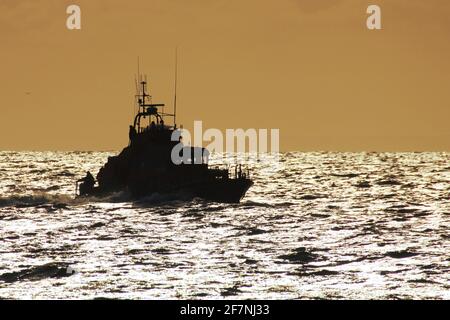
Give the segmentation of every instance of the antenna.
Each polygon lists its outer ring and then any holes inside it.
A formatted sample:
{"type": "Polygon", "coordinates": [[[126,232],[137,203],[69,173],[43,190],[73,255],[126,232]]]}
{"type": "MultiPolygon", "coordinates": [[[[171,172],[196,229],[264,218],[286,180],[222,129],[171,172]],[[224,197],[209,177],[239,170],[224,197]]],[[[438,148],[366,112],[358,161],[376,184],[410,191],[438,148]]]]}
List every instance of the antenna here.
{"type": "Polygon", "coordinates": [[[177,82],[178,66],[178,62],[177,64],[178,58],[177,60],[178,54],[177,55],[178,49],[178,47],[176,47],[175,52],[175,77],[174,82],[175,80],[174,91],[174,128],[176,128],[176,116],[177,98],[177,82]]]}
{"type": "Polygon", "coordinates": [[[138,55],[137,60],[137,78],[135,78],[136,93],[135,102],[135,110],[136,115],[140,110],[140,106],[138,102],[140,94],[140,58],[138,55]],[[136,107],[137,105],[137,109],[136,107]]]}
{"type": "Polygon", "coordinates": [[[138,91],[139,89],[137,79],[135,74],[135,95],[133,101],[133,115],[132,119],[133,119],[138,111],[136,111],[137,101],[138,98],[136,97],[139,95],[139,91],[138,91]]]}
{"type": "Polygon", "coordinates": [[[138,67],[138,78],[139,84],[141,82],[140,79],[140,60],[138,55],[137,65],[138,67]]]}

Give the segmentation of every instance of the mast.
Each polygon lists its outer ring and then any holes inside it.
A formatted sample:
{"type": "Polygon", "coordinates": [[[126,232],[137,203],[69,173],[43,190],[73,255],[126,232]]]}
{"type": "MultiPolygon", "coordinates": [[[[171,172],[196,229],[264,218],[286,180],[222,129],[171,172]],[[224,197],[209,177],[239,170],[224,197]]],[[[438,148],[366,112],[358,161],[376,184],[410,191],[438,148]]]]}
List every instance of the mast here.
{"type": "MultiPolygon", "coordinates": [[[[140,60],[138,56],[138,79],[136,82],[136,88],[137,92],[136,97],[137,99],[138,111],[134,118],[133,127],[136,129],[137,133],[141,133],[141,118],[149,117],[149,125],[150,127],[150,122],[153,116],[155,119],[157,124],[163,124],[165,117],[169,116],[174,118],[174,127],[176,129],[175,114],[165,113],[164,108],[165,104],[157,103],[152,103],[152,97],[147,91],[147,76],[140,74],[140,60]],[[160,107],[162,111],[158,110],[160,107]]],[[[177,55],[176,53],[175,62],[175,86],[174,105],[174,109],[176,113],[177,79],[177,55]]]]}
{"type": "Polygon", "coordinates": [[[176,128],[176,116],[177,98],[177,68],[177,55],[178,47],[176,47],[175,54],[175,74],[174,97],[174,117],[173,115],[174,123],[174,128],[176,128]]]}
{"type": "MultiPolygon", "coordinates": [[[[140,60],[138,55],[138,82],[140,85],[141,81],[140,68],[140,60]]],[[[139,106],[138,110],[139,108],[138,112],[140,112],[140,106],[139,106]]]]}
{"type": "Polygon", "coordinates": [[[137,111],[134,116],[135,117],[141,110],[141,105],[139,101],[140,99],[140,86],[141,82],[140,67],[140,58],[138,55],[137,60],[137,77],[135,80],[136,91],[135,100],[135,106],[137,101],[137,111]]]}

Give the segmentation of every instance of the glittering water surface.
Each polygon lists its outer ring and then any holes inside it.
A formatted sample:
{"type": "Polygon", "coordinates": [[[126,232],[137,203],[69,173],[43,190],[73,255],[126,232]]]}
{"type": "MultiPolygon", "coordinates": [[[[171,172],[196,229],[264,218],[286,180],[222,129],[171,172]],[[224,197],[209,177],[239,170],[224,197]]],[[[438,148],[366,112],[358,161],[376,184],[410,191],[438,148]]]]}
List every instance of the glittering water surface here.
{"type": "Polygon", "coordinates": [[[125,194],[116,194],[106,199],[74,200],[75,182],[87,169],[95,173],[111,153],[55,152],[0,152],[0,298],[94,298],[98,297],[158,299],[163,298],[259,298],[263,299],[310,298],[449,298],[450,157],[450,153],[287,153],[281,155],[278,162],[268,156],[258,161],[241,159],[249,164],[255,184],[240,204],[209,203],[198,199],[190,201],[159,195],[151,195],[139,202],[128,202],[125,194]]]}

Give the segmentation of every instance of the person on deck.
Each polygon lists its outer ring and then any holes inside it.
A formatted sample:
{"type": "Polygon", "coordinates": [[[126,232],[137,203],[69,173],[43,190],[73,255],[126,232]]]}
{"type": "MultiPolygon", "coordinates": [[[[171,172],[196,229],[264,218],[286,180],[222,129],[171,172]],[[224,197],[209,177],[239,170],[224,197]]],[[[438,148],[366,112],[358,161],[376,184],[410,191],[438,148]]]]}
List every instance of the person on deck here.
{"type": "Polygon", "coordinates": [[[132,143],[135,138],[137,134],[136,130],[134,126],[130,125],[129,128],[129,134],[130,144],[132,143]]]}
{"type": "Polygon", "coordinates": [[[89,193],[92,191],[95,184],[95,180],[92,174],[88,171],[85,177],[78,180],[78,182],[81,182],[80,187],[80,195],[84,195],[89,193]]]}

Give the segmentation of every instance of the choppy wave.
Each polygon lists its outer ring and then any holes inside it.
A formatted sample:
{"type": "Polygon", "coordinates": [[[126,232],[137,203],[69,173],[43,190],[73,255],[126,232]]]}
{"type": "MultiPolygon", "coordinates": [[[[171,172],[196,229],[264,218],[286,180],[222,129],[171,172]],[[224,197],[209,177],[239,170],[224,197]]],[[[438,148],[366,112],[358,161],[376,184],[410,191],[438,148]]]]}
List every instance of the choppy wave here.
{"type": "Polygon", "coordinates": [[[52,204],[56,205],[61,204],[78,204],[82,201],[77,200],[70,196],[66,195],[59,195],[51,194],[43,192],[38,192],[30,195],[26,195],[14,194],[9,196],[3,197],[5,196],[0,197],[0,207],[32,207],[41,205],[46,204],[52,204]]]}
{"type": "Polygon", "coordinates": [[[0,281],[8,283],[19,281],[38,281],[43,279],[52,278],[58,278],[67,277],[75,274],[75,270],[71,269],[70,264],[58,262],[56,263],[50,263],[43,265],[35,266],[23,269],[19,271],[11,272],[0,274],[0,281]]]}

